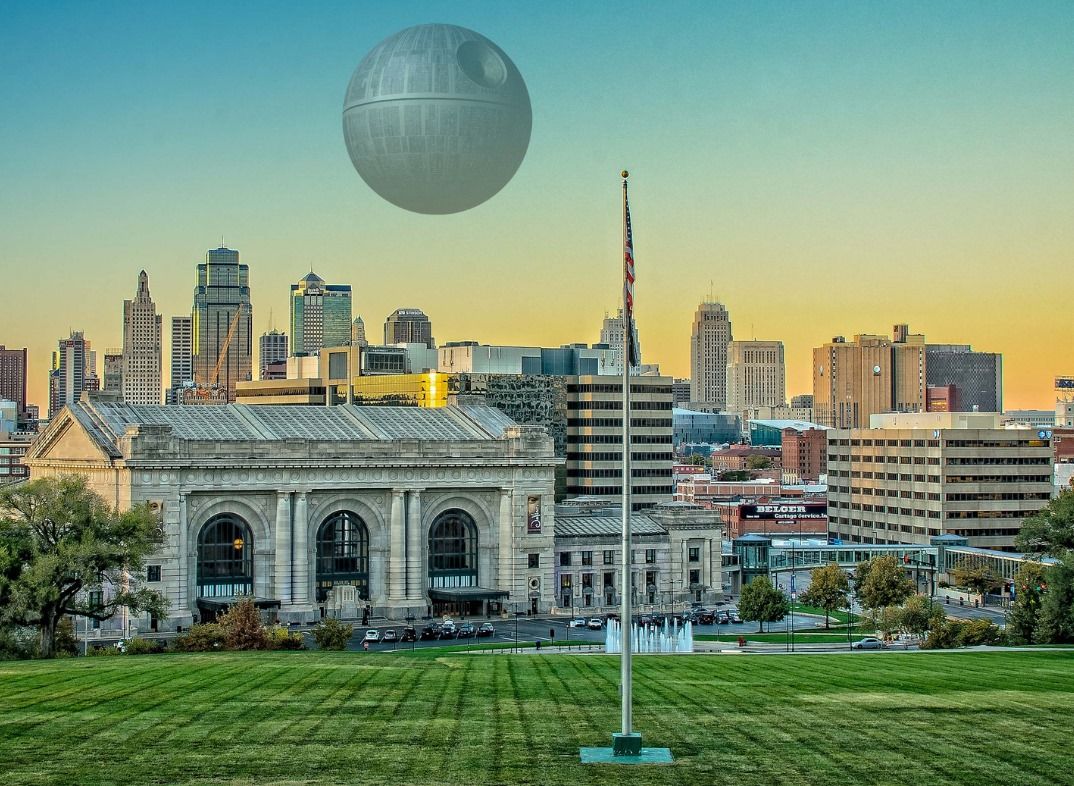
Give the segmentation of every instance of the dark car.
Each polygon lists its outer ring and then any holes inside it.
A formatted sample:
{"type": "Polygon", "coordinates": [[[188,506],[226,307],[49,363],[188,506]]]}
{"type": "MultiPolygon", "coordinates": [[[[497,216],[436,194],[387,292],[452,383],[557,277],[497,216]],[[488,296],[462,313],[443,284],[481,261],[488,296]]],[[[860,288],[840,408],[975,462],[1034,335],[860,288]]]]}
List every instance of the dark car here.
{"type": "Polygon", "coordinates": [[[400,637],[400,642],[413,642],[417,640],[417,636],[415,628],[412,626],[406,626],[403,630],[400,637]]]}
{"type": "Polygon", "coordinates": [[[466,638],[475,637],[476,629],[473,624],[466,622],[461,625],[458,630],[458,638],[466,638]]]}
{"type": "Polygon", "coordinates": [[[491,622],[486,622],[481,624],[477,631],[477,637],[489,637],[495,635],[495,629],[491,622]]]}
{"type": "Polygon", "coordinates": [[[716,622],[720,625],[730,624],[731,620],[730,616],[726,611],[721,611],[717,616],[716,622]]]}
{"type": "Polygon", "coordinates": [[[702,611],[696,615],[696,621],[698,624],[709,625],[714,624],[715,620],[715,615],[710,611],[702,611]]]}
{"type": "Polygon", "coordinates": [[[453,624],[445,624],[440,626],[439,639],[455,639],[458,635],[459,629],[453,624]]]}
{"type": "Polygon", "coordinates": [[[420,636],[421,640],[434,640],[440,638],[440,630],[438,625],[434,623],[424,625],[420,636]]]}

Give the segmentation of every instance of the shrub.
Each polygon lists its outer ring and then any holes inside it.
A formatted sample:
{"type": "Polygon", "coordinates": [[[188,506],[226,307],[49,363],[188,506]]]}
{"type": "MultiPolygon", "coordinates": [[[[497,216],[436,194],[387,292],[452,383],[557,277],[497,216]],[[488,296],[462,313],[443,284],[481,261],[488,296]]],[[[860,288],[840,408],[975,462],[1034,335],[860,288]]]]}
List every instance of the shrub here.
{"type": "Polygon", "coordinates": [[[124,654],[121,650],[114,646],[110,645],[95,645],[88,649],[88,655],[92,657],[99,657],[118,656],[124,654]]]}
{"type": "Polygon", "coordinates": [[[218,623],[203,623],[192,626],[190,630],[176,637],[173,646],[177,651],[186,652],[204,652],[221,650],[225,648],[226,640],[226,632],[218,623]]]}
{"type": "Polygon", "coordinates": [[[28,627],[15,626],[0,628],[0,660],[30,659],[38,657],[40,652],[40,634],[36,629],[28,627]]]}
{"type": "Polygon", "coordinates": [[[54,655],[61,657],[77,655],[80,649],[78,640],[75,634],[73,622],[70,617],[64,616],[57,625],[53,642],[54,655]]]}
{"type": "Polygon", "coordinates": [[[159,654],[165,651],[165,646],[158,640],[154,640],[137,637],[126,640],[123,653],[129,655],[159,654]]]}
{"type": "Polygon", "coordinates": [[[343,650],[353,634],[353,629],[351,625],[343,623],[333,618],[326,618],[312,629],[312,634],[320,649],[325,650],[343,650]]]}
{"type": "Polygon", "coordinates": [[[982,619],[975,619],[959,623],[958,641],[961,646],[993,645],[999,642],[1001,638],[1001,631],[997,625],[988,620],[982,619]]]}
{"type": "Polygon", "coordinates": [[[301,650],[305,648],[303,638],[299,632],[290,632],[287,628],[280,626],[274,626],[267,631],[268,648],[274,650],[301,650]]]}
{"type": "Polygon", "coordinates": [[[256,607],[252,598],[247,597],[242,599],[219,618],[219,625],[223,629],[227,648],[234,650],[263,650],[268,648],[268,637],[259,612],[256,607]]]}

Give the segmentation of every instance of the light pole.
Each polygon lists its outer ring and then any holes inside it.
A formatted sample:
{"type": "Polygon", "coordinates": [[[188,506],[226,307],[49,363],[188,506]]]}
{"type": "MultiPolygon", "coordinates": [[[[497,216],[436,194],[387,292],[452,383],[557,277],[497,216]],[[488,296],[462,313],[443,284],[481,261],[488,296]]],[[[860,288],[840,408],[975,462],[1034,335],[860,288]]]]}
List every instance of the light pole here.
{"type": "MultiPolygon", "coordinates": [[[[797,601],[797,593],[792,590],[791,597],[792,602],[790,612],[790,651],[794,653],[794,606],[797,601]]],[[[793,587],[793,577],[792,579],[792,589],[793,587]]]]}

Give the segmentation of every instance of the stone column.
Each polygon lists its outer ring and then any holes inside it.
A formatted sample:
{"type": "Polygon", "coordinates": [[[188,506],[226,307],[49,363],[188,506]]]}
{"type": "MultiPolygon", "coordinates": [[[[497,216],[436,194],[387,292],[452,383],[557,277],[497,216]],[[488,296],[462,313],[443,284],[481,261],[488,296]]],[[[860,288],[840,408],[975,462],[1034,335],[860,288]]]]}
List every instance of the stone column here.
{"type": "Polygon", "coordinates": [[[410,490],[409,495],[409,503],[407,509],[406,534],[406,598],[413,603],[424,604],[422,573],[422,552],[421,499],[419,490],[410,490]]]}
{"type": "Polygon", "coordinates": [[[509,591],[511,595],[508,600],[515,600],[514,562],[516,558],[513,541],[513,494],[512,489],[506,488],[500,490],[498,578],[492,587],[509,591]]]}
{"type": "Polygon", "coordinates": [[[189,539],[188,494],[180,494],[179,499],[177,568],[178,602],[176,610],[179,616],[184,617],[191,615],[190,568],[192,563],[196,565],[196,561],[192,560],[189,545],[189,539]]]}
{"type": "Polygon", "coordinates": [[[292,542],[290,506],[290,493],[279,491],[277,495],[277,505],[275,523],[275,598],[284,606],[290,605],[292,601],[292,557],[291,548],[292,542]]]}
{"type": "Polygon", "coordinates": [[[293,550],[294,558],[291,565],[292,579],[292,602],[296,605],[310,605],[310,588],[308,531],[309,527],[308,514],[308,491],[297,491],[296,495],[293,528],[293,550]]]}
{"type": "Polygon", "coordinates": [[[406,596],[405,587],[406,572],[405,553],[404,490],[392,489],[392,495],[389,528],[389,555],[388,562],[389,590],[389,601],[403,600],[406,596]]]}

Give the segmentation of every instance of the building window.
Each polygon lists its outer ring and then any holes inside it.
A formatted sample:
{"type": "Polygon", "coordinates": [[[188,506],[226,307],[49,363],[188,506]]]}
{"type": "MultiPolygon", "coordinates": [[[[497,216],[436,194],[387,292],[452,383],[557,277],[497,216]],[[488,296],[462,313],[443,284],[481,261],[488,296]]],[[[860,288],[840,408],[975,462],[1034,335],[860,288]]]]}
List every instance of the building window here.
{"type": "Polygon", "coordinates": [[[147,576],[146,578],[147,582],[161,582],[161,566],[157,565],[149,565],[147,568],[147,576]]]}
{"type": "Polygon", "coordinates": [[[368,531],[362,519],[355,513],[348,511],[341,511],[331,515],[321,523],[317,536],[317,603],[326,602],[331,588],[337,585],[350,585],[356,587],[358,598],[369,600],[368,567],[368,531]]]}
{"type": "Polygon", "coordinates": [[[605,550],[603,553],[603,564],[608,565],[614,564],[614,552],[610,550],[605,550]]]}
{"type": "Polygon", "coordinates": [[[593,551],[583,551],[581,554],[581,564],[584,566],[592,566],[593,562],[593,551]]]}
{"type": "Polygon", "coordinates": [[[688,551],[688,561],[693,563],[700,562],[700,547],[691,547],[688,551]]]}
{"type": "Polygon", "coordinates": [[[648,564],[654,564],[656,561],[656,549],[645,549],[645,562],[648,564]]]}
{"type": "Polygon", "coordinates": [[[478,586],[478,538],[476,525],[471,517],[463,511],[453,509],[438,515],[430,530],[429,541],[429,572],[430,586],[440,588],[478,586]]]}
{"type": "Polygon", "coordinates": [[[198,541],[197,590],[200,597],[235,597],[253,594],[253,542],[249,526],[239,517],[225,513],[212,517],[200,531],[198,541]]]}
{"type": "Polygon", "coordinates": [[[539,568],[540,557],[540,553],[528,553],[528,568],[539,568]]]}
{"type": "Polygon", "coordinates": [[[560,552],[560,565],[565,567],[571,565],[571,552],[560,552]]]}
{"type": "Polygon", "coordinates": [[[692,586],[700,584],[700,573],[701,573],[699,569],[691,569],[689,572],[689,584],[692,586]]]}

